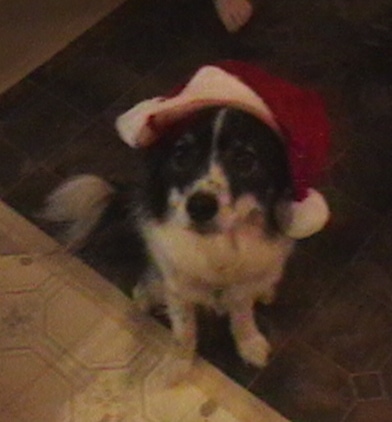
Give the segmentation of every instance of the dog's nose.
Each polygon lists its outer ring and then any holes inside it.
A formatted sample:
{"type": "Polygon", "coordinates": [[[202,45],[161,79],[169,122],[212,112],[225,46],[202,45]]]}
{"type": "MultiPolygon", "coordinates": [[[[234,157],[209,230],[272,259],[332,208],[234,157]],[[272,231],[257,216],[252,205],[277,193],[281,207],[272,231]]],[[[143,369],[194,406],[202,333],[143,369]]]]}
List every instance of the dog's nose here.
{"type": "Polygon", "coordinates": [[[204,192],[196,192],[189,198],[186,207],[188,214],[193,221],[197,223],[205,223],[212,219],[216,215],[218,211],[218,202],[215,196],[212,194],[204,192]]]}

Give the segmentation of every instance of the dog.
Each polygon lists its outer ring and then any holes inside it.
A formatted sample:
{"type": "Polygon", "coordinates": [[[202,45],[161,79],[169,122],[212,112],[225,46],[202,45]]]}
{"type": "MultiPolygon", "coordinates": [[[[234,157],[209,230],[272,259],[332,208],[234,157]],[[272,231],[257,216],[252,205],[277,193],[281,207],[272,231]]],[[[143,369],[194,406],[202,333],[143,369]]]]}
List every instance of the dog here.
{"type": "Polygon", "coordinates": [[[133,296],[144,312],[159,304],[165,305],[175,339],[192,359],[197,346],[197,333],[195,307],[200,305],[228,315],[232,334],[239,354],[247,362],[261,368],[266,365],[271,348],[266,338],[259,330],[254,318],[254,305],[257,300],[267,305],[273,302],[286,263],[293,250],[295,241],[282,232],[279,223],[279,208],[291,198],[293,189],[284,139],[269,127],[251,114],[236,108],[216,106],[197,111],[191,117],[144,150],[141,156],[144,172],[142,187],[134,192],[130,199],[116,191],[114,186],[94,175],[80,175],[66,181],[49,195],[42,217],[48,221],[69,223],[64,240],[75,248],[81,248],[98,225],[110,224],[108,215],[120,215],[136,228],[149,258],[149,264],[144,275],[133,290],[133,296]]]}
{"type": "Polygon", "coordinates": [[[273,302],[286,264],[294,249],[297,239],[308,237],[321,230],[329,219],[329,207],[323,195],[312,187],[323,169],[329,142],[329,123],[322,98],[314,91],[297,87],[248,62],[226,61],[213,65],[203,66],[184,84],[171,91],[170,95],[144,100],[117,118],[116,127],[121,139],[132,148],[139,148],[142,171],[139,186],[118,187],[94,175],[80,175],[65,182],[48,197],[43,216],[47,221],[68,224],[63,238],[69,247],[82,249],[99,232],[112,225],[122,228],[120,245],[128,251],[135,249],[146,265],[133,289],[134,302],[145,312],[162,303],[166,309],[175,341],[183,352],[172,378],[175,383],[191,366],[197,346],[196,310],[201,306],[227,315],[238,353],[245,362],[262,368],[267,364],[271,349],[269,342],[257,327],[254,316],[254,306],[257,300],[267,305],[273,302]],[[133,249],[127,241],[131,236],[137,240],[133,249]]]}

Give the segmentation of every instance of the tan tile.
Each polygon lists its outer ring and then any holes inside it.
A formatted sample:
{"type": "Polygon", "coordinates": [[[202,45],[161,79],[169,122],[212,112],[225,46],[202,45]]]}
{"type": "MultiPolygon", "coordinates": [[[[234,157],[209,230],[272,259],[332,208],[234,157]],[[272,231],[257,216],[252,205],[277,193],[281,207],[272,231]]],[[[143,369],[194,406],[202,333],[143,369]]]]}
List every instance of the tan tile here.
{"type": "Polygon", "coordinates": [[[132,422],[136,420],[143,421],[142,412],[143,410],[142,387],[140,383],[134,381],[130,375],[128,368],[122,369],[113,369],[101,370],[96,377],[84,391],[78,394],[75,398],[74,407],[76,416],[75,421],[80,422],[107,421],[117,421],[132,422]]]}
{"type": "Polygon", "coordinates": [[[7,411],[7,421],[27,422],[109,422],[113,420],[121,420],[125,422],[174,422],[178,421],[251,422],[256,420],[283,421],[273,410],[238,386],[202,360],[194,368],[193,375],[176,387],[169,389],[166,384],[168,371],[175,366],[175,356],[167,351],[173,346],[168,330],[135,312],[132,302],[86,265],[62,252],[57,253],[49,239],[22,219],[8,216],[18,237],[23,238],[22,233],[29,232],[27,245],[32,247],[34,258],[45,273],[50,275],[46,282],[34,291],[21,291],[0,295],[0,349],[33,345],[47,366],[42,368],[38,362],[25,369],[29,365],[27,357],[13,374],[7,373],[12,366],[7,364],[6,378],[15,376],[14,394],[9,405],[0,410],[7,411]],[[27,373],[26,384],[19,384],[18,373],[27,373]]]}
{"type": "Polygon", "coordinates": [[[168,355],[162,361],[146,378],[144,388],[145,414],[148,419],[155,422],[171,421],[172,422],[181,421],[189,413],[193,410],[200,407],[206,400],[205,395],[198,389],[185,381],[175,387],[167,388],[167,371],[172,365],[173,357],[168,355]]]}
{"type": "Polygon", "coordinates": [[[35,292],[26,292],[15,294],[5,294],[0,296],[0,349],[23,347],[27,347],[38,342],[42,336],[43,324],[43,301],[41,296],[35,292]]]}
{"type": "Polygon", "coordinates": [[[204,421],[213,422],[239,422],[240,420],[235,417],[227,411],[217,405],[213,400],[209,400],[206,396],[206,400],[201,406],[190,413],[184,418],[182,422],[206,422],[204,421]]]}
{"type": "Polygon", "coordinates": [[[54,370],[51,370],[40,378],[20,397],[10,406],[11,410],[20,414],[26,421],[33,422],[71,422],[73,419],[73,409],[72,405],[74,392],[72,386],[61,374],[54,370]]]}
{"type": "Polygon", "coordinates": [[[7,410],[0,411],[0,421],[9,422],[29,422],[19,414],[11,411],[7,409],[7,410]]]}
{"type": "Polygon", "coordinates": [[[111,318],[106,318],[89,333],[89,337],[82,340],[78,346],[73,349],[70,353],[88,368],[113,368],[124,367],[140,353],[145,346],[131,333],[111,318]]]}
{"type": "Polygon", "coordinates": [[[12,400],[16,395],[21,393],[40,376],[42,376],[49,368],[49,364],[38,355],[38,354],[31,350],[6,350],[4,351],[0,351],[0,409],[12,400]]]}
{"type": "Polygon", "coordinates": [[[7,235],[7,233],[0,229],[0,256],[5,255],[11,255],[20,254],[26,252],[25,250],[12,239],[7,235]]]}
{"type": "Polygon", "coordinates": [[[25,218],[18,214],[11,208],[4,203],[0,201],[0,229],[9,240],[22,249],[32,255],[35,254],[46,254],[51,253],[58,248],[58,244],[52,239],[30,223],[25,218]]]}
{"type": "Polygon", "coordinates": [[[1,274],[0,285],[0,292],[17,292],[27,290],[33,290],[39,288],[51,275],[47,268],[41,264],[39,260],[35,260],[32,256],[25,254],[27,255],[18,255],[0,256],[0,270],[1,274]]]}
{"type": "Polygon", "coordinates": [[[27,4],[22,0],[15,1],[0,1],[0,15],[7,16],[7,24],[2,25],[0,29],[0,92],[4,91],[51,57],[78,36],[121,3],[121,0],[91,0],[79,2],[68,0],[58,3],[53,3],[40,0],[27,4]],[[11,50],[8,45],[14,45],[11,50]],[[14,28],[20,28],[17,32],[14,28]]]}
{"type": "Polygon", "coordinates": [[[92,329],[105,317],[102,311],[90,300],[77,291],[66,286],[56,294],[46,305],[46,334],[61,347],[70,352],[73,346],[84,337],[87,338],[92,329]]]}

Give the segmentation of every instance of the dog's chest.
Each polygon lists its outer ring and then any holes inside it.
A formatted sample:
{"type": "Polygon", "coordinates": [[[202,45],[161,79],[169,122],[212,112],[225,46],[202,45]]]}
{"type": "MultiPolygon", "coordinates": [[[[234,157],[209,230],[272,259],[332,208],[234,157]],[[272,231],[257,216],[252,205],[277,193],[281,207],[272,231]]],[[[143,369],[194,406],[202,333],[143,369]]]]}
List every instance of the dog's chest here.
{"type": "Polygon", "coordinates": [[[179,275],[202,285],[218,286],[217,292],[219,292],[219,286],[226,286],[239,283],[243,280],[253,281],[263,277],[283,266],[292,248],[292,242],[287,239],[272,240],[264,237],[253,227],[234,234],[224,234],[202,235],[176,227],[170,224],[152,225],[145,230],[147,242],[154,258],[163,271],[179,275]]]}

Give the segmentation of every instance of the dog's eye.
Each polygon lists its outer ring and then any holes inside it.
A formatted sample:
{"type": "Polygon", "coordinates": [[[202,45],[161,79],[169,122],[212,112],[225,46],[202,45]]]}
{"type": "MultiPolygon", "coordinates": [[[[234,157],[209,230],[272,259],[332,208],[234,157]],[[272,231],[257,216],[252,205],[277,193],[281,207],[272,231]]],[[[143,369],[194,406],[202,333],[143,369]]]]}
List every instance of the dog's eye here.
{"type": "Polygon", "coordinates": [[[197,157],[197,149],[196,145],[192,136],[186,136],[175,144],[172,154],[171,159],[171,163],[173,168],[178,171],[185,170],[194,164],[197,157]]]}
{"type": "Polygon", "coordinates": [[[256,152],[251,148],[241,148],[236,151],[232,158],[234,170],[238,173],[237,174],[243,177],[249,177],[258,172],[259,166],[258,158],[256,152]]]}

